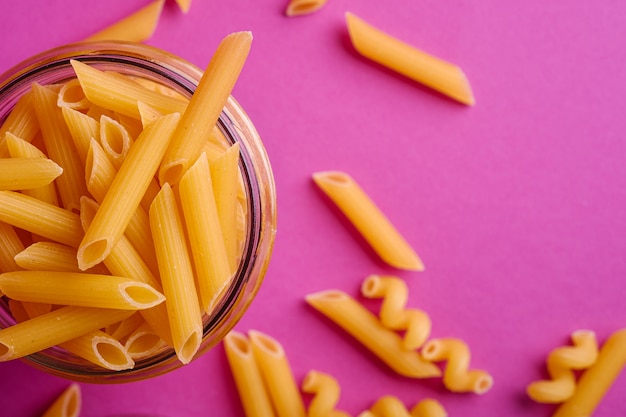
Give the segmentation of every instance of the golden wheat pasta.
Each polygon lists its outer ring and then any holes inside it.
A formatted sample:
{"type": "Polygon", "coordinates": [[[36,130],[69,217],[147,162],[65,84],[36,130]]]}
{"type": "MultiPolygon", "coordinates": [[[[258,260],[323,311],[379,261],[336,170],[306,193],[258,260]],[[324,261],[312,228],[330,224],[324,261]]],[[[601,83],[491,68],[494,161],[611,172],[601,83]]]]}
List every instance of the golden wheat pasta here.
{"type": "Polygon", "coordinates": [[[251,344],[247,337],[243,334],[233,330],[224,337],[223,344],[230,370],[236,385],[242,407],[243,407],[246,417],[274,417],[275,415],[268,392],[263,381],[263,377],[254,356],[251,344]]]}
{"type": "MultiPolygon", "coordinates": [[[[32,99],[32,93],[29,91],[19,98],[16,104],[0,127],[0,141],[8,131],[16,136],[21,138],[30,143],[35,137],[40,130],[32,99]]],[[[1,156],[6,158],[6,155],[1,156]]]]}
{"type": "Polygon", "coordinates": [[[285,12],[287,16],[291,17],[305,15],[310,14],[320,9],[326,4],[327,0],[290,0],[285,12]]]}
{"type": "Polygon", "coordinates": [[[240,148],[239,143],[235,143],[225,151],[210,164],[211,176],[213,179],[213,190],[215,197],[216,205],[224,241],[224,246],[227,252],[230,267],[233,274],[236,270],[238,265],[239,252],[239,241],[237,220],[238,210],[238,203],[237,194],[239,183],[239,170],[238,165],[240,148]]]}
{"type": "Polygon", "coordinates": [[[83,171],[83,164],[73,143],[70,138],[71,136],[63,117],[61,109],[57,105],[57,93],[34,82],[32,87],[33,103],[48,156],[63,168],[63,175],[58,178],[56,182],[63,206],[69,210],[78,210],[80,196],[87,194],[83,171]]]}
{"type": "Polygon", "coordinates": [[[579,330],[571,334],[571,338],[574,346],[566,346],[557,348],[551,351],[547,359],[547,367],[550,380],[542,380],[531,383],[527,388],[528,395],[535,401],[543,403],[560,403],[565,401],[572,396],[576,388],[576,376],[574,371],[585,369],[592,365],[597,358],[598,352],[598,346],[594,331],[588,330],[579,330]]]}
{"type": "Polygon", "coordinates": [[[45,271],[14,271],[0,274],[0,287],[5,295],[16,300],[64,305],[70,305],[100,308],[137,310],[149,308],[162,303],[165,299],[163,295],[152,287],[142,282],[125,277],[107,275],[84,273],[45,271]]]}
{"type": "Polygon", "coordinates": [[[42,315],[0,330],[0,361],[8,361],[32,354],[48,348],[68,341],[121,320],[131,315],[134,311],[128,310],[118,310],[71,306],[65,306],[42,315]]]}
{"type": "Polygon", "coordinates": [[[183,216],[190,244],[192,257],[195,268],[196,280],[201,300],[201,306],[204,312],[210,315],[216,306],[220,296],[227,288],[232,276],[216,205],[211,178],[211,173],[206,155],[202,154],[181,178],[179,185],[179,193],[183,216]]]}
{"type": "Polygon", "coordinates": [[[13,271],[21,269],[15,260],[15,256],[19,253],[24,250],[24,245],[14,228],[9,224],[0,221],[0,273],[5,272],[13,271]]]}
{"type": "Polygon", "coordinates": [[[336,290],[328,290],[306,296],[306,302],[352,336],[398,374],[414,378],[425,378],[441,376],[441,371],[437,366],[423,359],[417,351],[406,350],[400,336],[380,323],[378,318],[357,301],[342,291],[336,290]]]}
{"type": "Polygon", "coordinates": [[[314,395],[307,409],[307,417],[350,417],[346,412],[335,409],[340,397],[340,387],[336,379],[330,375],[316,370],[312,370],[307,373],[301,385],[302,391],[314,395]]]}
{"type": "Polygon", "coordinates": [[[109,41],[113,40],[118,41],[143,42],[149,39],[155,31],[165,0],[155,0],[140,9],[92,35],[86,38],[85,41],[109,41]]]}
{"type": "Polygon", "coordinates": [[[64,390],[46,410],[41,417],[79,417],[82,405],[81,389],[77,383],[72,383],[69,387],[64,390]]]}
{"type": "Polygon", "coordinates": [[[100,136],[100,125],[99,121],[77,110],[72,109],[68,107],[62,107],[61,110],[70,134],[81,161],[85,161],[89,148],[90,142],[92,139],[99,140],[100,136]]]}
{"type": "Polygon", "coordinates": [[[449,390],[453,392],[473,392],[477,394],[483,394],[490,390],[493,384],[493,378],[489,373],[483,370],[469,370],[471,356],[469,348],[465,342],[457,338],[441,338],[439,339],[431,339],[425,344],[421,352],[424,359],[434,362],[446,361],[443,377],[444,386],[449,390]]]}
{"type": "Polygon", "coordinates": [[[14,191],[38,188],[45,186],[51,183],[63,173],[63,169],[50,159],[37,157],[33,158],[0,158],[0,190],[14,190],[14,191]]]}
{"type": "Polygon", "coordinates": [[[135,364],[125,347],[118,340],[104,332],[99,330],[94,331],[60,344],[58,346],[77,356],[86,360],[103,368],[116,371],[121,371],[133,368],[135,364]]]}
{"type": "Polygon", "coordinates": [[[382,31],[359,18],[351,13],[346,13],[346,19],[349,35],[354,48],[362,55],[371,60],[418,82],[462,103],[470,106],[474,105],[475,101],[471,87],[466,76],[460,67],[429,54],[410,45],[382,31]]]}
{"type": "Polygon", "coordinates": [[[151,106],[142,102],[137,103],[138,110],[143,128],[146,128],[149,124],[153,122],[163,115],[163,114],[151,106]]]}
{"type": "Polygon", "coordinates": [[[384,214],[353,178],[344,172],[336,171],[326,171],[313,173],[313,180],[318,186],[345,215],[379,256],[390,265],[402,269],[421,271],[425,268],[417,254],[384,214]]]}
{"type": "Polygon", "coordinates": [[[416,309],[406,309],[408,297],[408,289],[406,283],[398,277],[371,275],[362,283],[361,291],[364,296],[368,298],[383,298],[383,300],[379,314],[380,321],[385,326],[393,330],[404,331],[404,346],[409,350],[416,349],[422,346],[430,335],[431,327],[431,321],[428,315],[423,311],[416,309]]]}
{"type": "Polygon", "coordinates": [[[133,215],[136,211],[149,184],[154,175],[172,136],[173,131],[179,119],[179,115],[174,113],[165,116],[148,126],[136,140],[111,184],[92,222],[87,230],[78,250],[78,258],[80,269],[86,269],[102,261],[107,255],[123,234],[133,215]]]}
{"type": "Polygon", "coordinates": [[[183,13],[187,13],[189,11],[191,4],[191,0],[176,0],[176,2],[183,13]]]}
{"type": "Polygon", "coordinates": [[[415,406],[411,408],[410,413],[411,417],[447,417],[448,413],[440,402],[435,399],[430,398],[426,398],[418,402],[415,406]]]}
{"type": "Polygon", "coordinates": [[[167,346],[166,342],[162,339],[148,323],[144,323],[133,331],[126,340],[124,345],[131,358],[135,359],[135,360],[152,356],[153,355],[167,346]]]}
{"type": "Polygon", "coordinates": [[[83,234],[78,215],[68,210],[40,201],[35,198],[13,191],[0,191],[0,222],[4,222],[37,235],[74,247],[78,246],[83,234]]]}
{"type": "Polygon", "coordinates": [[[289,362],[286,354],[281,344],[276,340],[268,335],[252,329],[248,334],[249,339],[255,359],[260,369],[277,417],[306,417],[305,408],[289,362]]]}
{"type": "Polygon", "coordinates": [[[402,401],[398,398],[394,396],[390,395],[386,395],[379,398],[372,406],[370,410],[375,417],[411,417],[408,411],[402,401]]]}
{"type": "Polygon", "coordinates": [[[190,362],[200,346],[203,332],[202,321],[202,314],[193,273],[192,261],[188,252],[183,222],[177,207],[177,203],[170,185],[166,183],[153,202],[149,214],[151,227],[163,289],[167,300],[167,306],[171,325],[174,348],[180,361],[185,364],[190,362]]]}
{"type": "Polygon", "coordinates": [[[211,59],[182,117],[171,144],[160,167],[159,178],[161,184],[168,182],[172,184],[177,184],[182,175],[195,161],[199,156],[205,143],[214,127],[243,67],[249,52],[253,35],[249,32],[236,32],[225,37],[220,44],[211,59]]]}
{"type": "MultiPolygon", "coordinates": [[[[154,274],[141,255],[125,236],[122,236],[103,262],[110,272],[115,275],[124,276],[143,282],[162,292],[160,280],[154,274]]],[[[141,310],[140,313],[159,335],[168,345],[173,346],[170,324],[166,305],[166,301],[152,308],[141,310]]],[[[97,202],[83,196],[81,200],[81,221],[85,229],[89,226],[98,208],[97,202]]]]}
{"type": "Polygon", "coordinates": [[[9,311],[16,323],[19,323],[30,319],[29,315],[24,307],[22,302],[16,300],[8,299],[8,305],[9,311]]]}
{"type": "Polygon", "coordinates": [[[626,329],[621,329],[612,333],[602,346],[595,363],[582,373],[578,381],[575,393],[554,412],[553,417],[591,416],[622,371],[626,363],[626,329]]]}
{"type": "Polygon", "coordinates": [[[123,320],[106,327],[103,331],[122,343],[126,338],[134,331],[145,322],[139,311],[123,320]]]}
{"type": "MultiPolygon", "coordinates": [[[[76,256],[76,249],[59,243],[46,241],[42,241],[32,243],[14,256],[15,263],[22,269],[33,271],[81,272],[82,272],[78,267],[76,256]]],[[[102,274],[109,273],[108,269],[100,263],[87,271],[91,273],[102,274]]]]}
{"type": "Polygon", "coordinates": [[[132,144],[133,140],[127,131],[121,123],[106,116],[102,116],[100,120],[100,142],[103,148],[116,168],[119,169],[132,144]]]}
{"type": "Polygon", "coordinates": [[[78,80],[76,79],[72,79],[62,84],[58,94],[57,104],[61,109],[66,108],[77,110],[88,110],[91,104],[86,97],[78,80]]]}
{"type": "Polygon", "coordinates": [[[22,301],[22,304],[30,319],[47,313],[52,310],[52,304],[48,303],[30,302],[26,301],[22,301]]]}
{"type": "Polygon", "coordinates": [[[189,97],[171,87],[168,86],[153,80],[129,74],[119,74],[127,79],[132,81],[151,91],[156,92],[164,96],[167,96],[188,103],[189,97]]]}
{"type": "Polygon", "coordinates": [[[187,106],[187,102],[176,98],[166,96],[150,90],[124,77],[103,71],[76,60],[72,60],[71,64],[88,99],[98,107],[93,107],[93,112],[86,113],[99,120],[99,115],[104,114],[111,116],[115,113],[126,115],[140,120],[140,115],[137,106],[137,102],[142,102],[158,110],[163,114],[176,113],[182,113],[187,106]],[[104,111],[97,108],[104,108],[104,111]]]}
{"type": "MultiPolygon", "coordinates": [[[[100,106],[92,103],[90,107],[85,114],[95,120],[99,121],[103,115],[108,117],[115,118],[118,113],[114,111],[100,106]]],[[[117,73],[105,72],[106,75],[112,77],[119,74],[117,73]]],[[[81,68],[85,68],[80,66],[81,64],[79,63],[74,64],[81,68]]],[[[88,67],[88,72],[95,68],[88,67]]],[[[95,75],[100,75],[100,73],[96,73],[95,75]]],[[[88,80],[85,84],[88,84],[88,80]]],[[[81,65],[86,65],[85,63],[81,65]]],[[[86,75],[85,77],[89,79],[86,75]]]]}

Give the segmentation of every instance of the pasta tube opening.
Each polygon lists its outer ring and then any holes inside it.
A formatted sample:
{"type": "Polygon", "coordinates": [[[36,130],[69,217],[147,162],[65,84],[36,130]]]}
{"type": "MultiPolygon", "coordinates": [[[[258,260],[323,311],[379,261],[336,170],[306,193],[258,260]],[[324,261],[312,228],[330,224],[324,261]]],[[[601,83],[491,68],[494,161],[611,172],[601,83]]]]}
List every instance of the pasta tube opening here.
{"type": "Polygon", "coordinates": [[[110,253],[110,248],[114,247],[112,239],[108,237],[103,238],[97,239],[80,246],[77,253],[77,257],[80,269],[85,270],[103,261],[107,254],[110,253]]]}
{"type": "Polygon", "coordinates": [[[130,283],[125,283],[120,285],[120,290],[130,304],[134,306],[138,309],[143,309],[153,307],[163,302],[165,299],[164,295],[157,291],[152,287],[150,285],[139,282],[134,282],[130,283]]]}
{"type": "Polygon", "coordinates": [[[14,354],[13,350],[11,346],[0,341],[0,362],[11,360],[13,358],[14,354]]]}
{"type": "Polygon", "coordinates": [[[182,363],[186,364],[190,362],[195,354],[198,350],[202,339],[202,335],[201,331],[193,331],[189,336],[184,342],[178,354],[179,359],[182,363]]]}
{"type": "Polygon", "coordinates": [[[62,86],[59,92],[57,102],[58,106],[62,108],[67,107],[76,110],[80,110],[87,109],[90,104],[86,97],[78,80],[79,79],[74,79],[69,81],[62,86]]]}
{"type": "Polygon", "coordinates": [[[132,369],[134,366],[134,362],[127,351],[119,342],[106,338],[93,338],[93,348],[100,365],[108,369],[115,370],[121,370],[132,369]]]}
{"type": "Polygon", "coordinates": [[[287,7],[285,12],[288,17],[303,15],[309,14],[321,8],[326,4],[327,0],[291,0],[287,7]]]}
{"type": "Polygon", "coordinates": [[[130,336],[125,345],[126,349],[131,357],[132,358],[147,357],[165,345],[165,342],[155,333],[151,331],[139,331],[130,336]]]}
{"type": "Polygon", "coordinates": [[[78,417],[80,413],[82,403],[80,386],[74,382],[64,391],[57,398],[48,408],[41,417],[52,417],[56,416],[63,417],[78,417]]]}

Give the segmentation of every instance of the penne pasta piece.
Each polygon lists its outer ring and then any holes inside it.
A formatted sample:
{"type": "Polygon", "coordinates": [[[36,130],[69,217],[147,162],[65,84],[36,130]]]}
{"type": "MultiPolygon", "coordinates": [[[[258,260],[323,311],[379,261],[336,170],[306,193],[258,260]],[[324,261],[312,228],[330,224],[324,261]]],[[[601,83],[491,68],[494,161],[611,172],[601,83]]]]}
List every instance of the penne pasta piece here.
{"type": "Polygon", "coordinates": [[[66,107],[62,107],[62,113],[72,139],[81,160],[82,161],[86,160],[89,149],[90,143],[92,139],[99,140],[100,136],[100,123],[91,117],[79,111],[66,107]]]}
{"type": "Polygon", "coordinates": [[[417,403],[410,411],[411,417],[447,417],[448,413],[439,401],[430,398],[426,398],[417,403]]]}
{"type": "Polygon", "coordinates": [[[354,48],[363,56],[375,62],[414,80],[466,105],[473,106],[475,101],[471,87],[463,71],[459,67],[420,50],[388,34],[369,24],[351,13],[346,13],[346,19],[349,35],[354,48]]]}
{"type": "Polygon", "coordinates": [[[61,110],[57,105],[58,94],[48,88],[35,83],[32,85],[33,103],[48,156],[63,168],[63,173],[56,182],[61,199],[64,208],[73,211],[78,211],[80,197],[87,194],[83,173],[83,164],[74,145],[70,140],[71,136],[63,118],[61,110]]]}
{"type": "Polygon", "coordinates": [[[452,392],[473,392],[477,394],[483,394],[490,390],[493,385],[493,379],[490,374],[482,370],[469,370],[470,360],[471,355],[466,343],[459,339],[453,338],[443,338],[439,339],[431,339],[425,344],[422,350],[422,356],[427,360],[434,362],[447,361],[444,372],[443,379],[444,386],[452,392]]]}
{"type": "Polygon", "coordinates": [[[72,383],[69,387],[64,390],[46,410],[42,415],[42,417],[79,417],[82,405],[81,389],[77,383],[72,383]]]}
{"type": "Polygon", "coordinates": [[[62,208],[38,200],[32,197],[13,191],[0,191],[0,222],[4,222],[37,235],[74,247],[78,246],[83,235],[78,215],[62,208]]]}
{"type": "Polygon", "coordinates": [[[87,110],[90,106],[90,102],[86,97],[78,80],[76,79],[72,79],[63,84],[58,94],[57,104],[61,109],[66,108],[77,110],[87,110]]]}
{"type": "Polygon", "coordinates": [[[111,324],[104,329],[104,332],[121,342],[125,340],[129,335],[145,322],[139,311],[127,318],[119,322],[111,324]]]}
{"type": "Polygon", "coordinates": [[[528,395],[535,401],[543,403],[560,403],[565,401],[574,394],[576,387],[576,376],[573,371],[585,369],[593,365],[597,358],[598,352],[598,346],[594,332],[587,330],[579,330],[570,335],[574,346],[560,347],[552,350],[548,356],[547,363],[547,367],[551,380],[546,380],[536,381],[530,384],[527,388],[528,395]]]}
{"type": "Polygon", "coordinates": [[[144,323],[136,329],[130,334],[125,343],[125,348],[128,352],[131,358],[138,359],[149,357],[156,353],[167,346],[166,342],[162,339],[148,323],[144,323]]]}
{"type": "Polygon", "coordinates": [[[189,11],[191,4],[191,0],[176,0],[176,2],[183,13],[187,13],[189,11]]]}
{"type": "Polygon", "coordinates": [[[63,173],[63,169],[52,160],[45,158],[36,157],[34,158],[0,158],[0,190],[25,190],[43,187],[51,183],[63,173]]]}
{"type": "Polygon", "coordinates": [[[59,347],[90,362],[109,370],[121,371],[133,368],[135,364],[125,347],[117,340],[111,336],[99,330],[96,330],[87,334],[78,337],[69,341],[59,344],[59,347]]]}
{"type": "Polygon", "coordinates": [[[155,0],[128,16],[122,19],[94,34],[85,39],[85,41],[112,41],[110,40],[136,42],[140,43],[149,39],[155,31],[165,0],[155,0]]]}
{"type": "MultiPolygon", "coordinates": [[[[35,137],[40,130],[35,111],[33,105],[32,92],[29,91],[19,98],[14,107],[0,127],[0,141],[4,138],[6,133],[9,132],[18,137],[30,143],[35,137]]],[[[2,157],[7,157],[7,155],[0,155],[2,157]]]]}
{"type": "Polygon", "coordinates": [[[151,106],[142,102],[138,102],[137,104],[139,115],[140,113],[140,118],[143,128],[146,128],[149,124],[153,122],[163,115],[163,114],[151,106]]]}
{"type": "Polygon", "coordinates": [[[348,413],[341,411],[335,409],[340,397],[340,387],[336,379],[330,375],[319,371],[313,370],[307,373],[301,385],[302,391],[314,395],[307,409],[307,417],[349,417],[348,413]]]}
{"type": "Polygon", "coordinates": [[[125,277],[83,273],[44,271],[14,271],[0,274],[0,288],[4,294],[16,300],[33,302],[101,308],[137,310],[153,307],[161,303],[165,300],[163,295],[152,287],[142,282],[125,277]]]}
{"type": "Polygon", "coordinates": [[[269,395],[265,386],[261,372],[255,359],[251,344],[247,337],[241,333],[232,330],[223,338],[223,343],[228,363],[239,394],[241,404],[244,410],[246,417],[273,417],[275,416],[269,395]]]}
{"type": "Polygon", "coordinates": [[[65,306],[45,314],[0,330],[0,362],[20,358],[68,341],[121,320],[131,315],[133,312],[129,310],[117,310],[70,306],[65,306]]]}
{"type": "Polygon", "coordinates": [[[180,202],[190,244],[192,257],[195,268],[196,282],[200,296],[202,310],[210,315],[216,306],[221,294],[227,289],[232,276],[214,196],[211,175],[206,155],[202,154],[198,159],[181,178],[179,185],[180,202]]]}
{"type": "Polygon", "coordinates": [[[337,290],[329,290],[305,296],[306,302],[351,335],[376,356],[398,374],[413,378],[427,378],[441,376],[441,371],[437,366],[423,359],[417,351],[410,351],[405,348],[401,337],[381,324],[377,317],[358,302],[345,293],[337,290]]]}
{"type": "Polygon", "coordinates": [[[81,269],[86,269],[102,261],[108,254],[123,234],[131,219],[139,206],[141,199],[154,175],[172,136],[173,131],[179,119],[178,114],[174,113],[165,116],[148,126],[137,139],[128,154],[108,190],[78,249],[78,261],[81,269]]]}
{"type": "Polygon", "coordinates": [[[310,14],[320,9],[326,4],[327,0],[290,0],[285,12],[287,16],[291,17],[305,15],[310,14]]]}
{"type": "MultiPolygon", "coordinates": [[[[156,109],[164,115],[172,113],[183,113],[187,106],[187,102],[176,98],[165,96],[157,92],[148,89],[128,79],[98,69],[76,60],[72,60],[71,64],[89,101],[106,110],[129,116],[140,120],[140,115],[137,106],[137,102],[142,102],[156,109]]],[[[88,112],[89,116],[99,119],[102,112],[88,112]]]]}
{"type": "Polygon", "coordinates": [[[182,117],[171,144],[160,167],[159,176],[160,183],[177,184],[183,174],[198,158],[206,141],[211,133],[231,92],[247,58],[252,40],[252,34],[248,32],[236,32],[225,37],[218,47],[210,61],[182,117]]]}
{"type": "Polygon", "coordinates": [[[14,228],[10,225],[1,221],[0,222],[0,273],[14,271],[21,269],[14,259],[17,254],[24,250],[24,245],[18,235],[14,228]]]}
{"type": "Polygon", "coordinates": [[[553,417],[587,416],[591,416],[623,369],[626,364],[626,328],[613,332],[602,346],[599,352],[597,359],[594,364],[584,371],[580,377],[574,394],[554,412],[553,417]]]}
{"type": "Polygon", "coordinates": [[[337,206],[345,215],[380,257],[391,266],[402,269],[421,271],[425,268],[418,256],[408,243],[371,199],[349,174],[337,171],[328,171],[313,173],[313,180],[318,186],[337,206]]]}
{"type": "MultiPolygon", "coordinates": [[[[78,267],[76,256],[76,249],[71,247],[54,242],[41,241],[33,243],[15,255],[14,258],[15,262],[21,269],[33,271],[79,272],[83,272],[78,267]]],[[[99,264],[89,270],[90,273],[105,274],[109,272],[104,265],[99,264]]]]}
{"type": "Polygon", "coordinates": [[[171,327],[174,348],[180,361],[185,364],[189,363],[199,348],[203,333],[201,309],[194,279],[192,263],[188,252],[183,223],[171,188],[167,182],[152,204],[149,214],[151,227],[163,289],[167,300],[167,306],[171,327]]]}
{"type": "Polygon", "coordinates": [[[239,241],[237,220],[238,208],[237,192],[239,184],[239,171],[238,164],[240,152],[240,148],[239,143],[235,143],[226,150],[221,153],[210,165],[211,176],[217,211],[223,236],[224,244],[232,274],[236,272],[238,266],[240,253],[239,248],[239,241]]]}
{"type": "Polygon", "coordinates": [[[100,142],[102,148],[109,157],[116,169],[119,169],[128,152],[129,151],[133,141],[126,129],[118,122],[108,117],[103,115],[100,120],[100,142]]]}
{"type": "MultiPolygon", "coordinates": [[[[21,157],[26,158],[47,158],[45,154],[32,144],[7,132],[5,138],[5,143],[6,143],[9,155],[13,158],[17,158],[21,157]]],[[[36,188],[25,190],[21,190],[22,194],[28,195],[41,201],[49,203],[58,207],[59,203],[55,183],[51,181],[49,184],[36,188]]]]}
{"type": "Polygon", "coordinates": [[[279,342],[267,335],[258,331],[251,330],[248,335],[254,356],[263,376],[268,392],[275,409],[277,417],[305,417],[306,413],[302,399],[286,354],[282,346],[279,342]]]}
{"type": "Polygon", "coordinates": [[[368,298],[383,298],[382,304],[379,315],[381,323],[385,326],[393,330],[404,331],[404,345],[406,349],[411,350],[421,347],[430,335],[431,327],[431,321],[429,317],[425,312],[415,309],[405,309],[408,298],[408,289],[404,281],[395,277],[384,277],[376,275],[371,275],[363,283],[361,289],[362,294],[368,298]]]}

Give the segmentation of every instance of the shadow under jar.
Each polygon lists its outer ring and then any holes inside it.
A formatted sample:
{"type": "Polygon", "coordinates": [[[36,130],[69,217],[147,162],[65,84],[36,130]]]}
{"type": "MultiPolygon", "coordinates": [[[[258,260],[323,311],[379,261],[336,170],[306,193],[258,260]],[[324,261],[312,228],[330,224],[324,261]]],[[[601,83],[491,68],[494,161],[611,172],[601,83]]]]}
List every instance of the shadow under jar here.
{"type": "MultiPolygon", "coordinates": [[[[222,111],[217,126],[230,145],[237,142],[240,146],[239,167],[246,203],[245,240],[237,269],[231,282],[212,314],[203,316],[203,339],[195,359],[219,343],[243,315],[254,298],[262,282],[270,260],[276,231],[276,194],[274,180],[269,160],[260,138],[253,124],[236,100],[231,95],[222,111]]],[[[4,122],[19,98],[29,90],[34,82],[44,85],[61,83],[76,77],[69,60],[78,60],[99,69],[142,78],[164,85],[187,97],[191,97],[202,75],[201,69],[180,58],[161,50],[144,45],[120,42],[97,42],[72,44],[53,49],[26,60],[0,76],[0,125],[4,122]]],[[[102,368],[57,347],[53,347],[22,358],[29,365],[57,376],[79,381],[97,383],[121,383],[151,378],[181,367],[173,348],[166,347],[149,357],[136,360],[133,369],[115,371],[102,368]]],[[[16,323],[8,308],[7,296],[0,298],[0,329],[16,323]]]]}

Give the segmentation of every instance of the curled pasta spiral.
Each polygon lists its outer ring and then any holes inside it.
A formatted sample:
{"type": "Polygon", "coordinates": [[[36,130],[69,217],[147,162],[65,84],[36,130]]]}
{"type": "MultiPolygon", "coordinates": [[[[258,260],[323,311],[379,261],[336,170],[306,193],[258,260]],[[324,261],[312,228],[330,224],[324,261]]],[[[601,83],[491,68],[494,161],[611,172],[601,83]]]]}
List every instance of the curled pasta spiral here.
{"type": "Polygon", "coordinates": [[[485,371],[481,370],[469,370],[471,356],[469,348],[465,342],[456,338],[442,338],[440,339],[431,339],[425,344],[422,350],[422,358],[435,362],[447,360],[443,376],[443,382],[445,387],[454,392],[473,392],[477,394],[484,394],[493,386],[493,379],[491,375],[485,371]]]}
{"type": "Polygon", "coordinates": [[[428,398],[420,401],[412,407],[409,412],[405,406],[396,396],[387,395],[378,399],[370,409],[361,413],[358,417],[447,417],[447,412],[437,400],[428,398]]]}
{"type": "Polygon", "coordinates": [[[308,417],[351,417],[345,412],[334,409],[339,400],[340,394],[340,387],[335,378],[325,373],[314,370],[311,370],[305,377],[302,383],[301,388],[303,392],[315,395],[309,405],[307,412],[308,417]]]}
{"type": "Polygon", "coordinates": [[[427,313],[421,310],[415,309],[406,309],[408,294],[408,289],[405,282],[399,278],[386,276],[370,275],[363,283],[361,287],[361,291],[364,296],[370,298],[383,298],[379,315],[381,323],[386,327],[395,330],[404,330],[404,347],[410,350],[416,349],[423,345],[430,335],[431,327],[431,320],[427,313]]]}
{"type": "Polygon", "coordinates": [[[565,346],[556,348],[549,353],[547,360],[547,369],[551,379],[536,381],[528,385],[527,390],[528,395],[535,401],[543,403],[560,403],[565,401],[573,395],[576,389],[576,378],[573,370],[579,370],[587,368],[594,364],[598,355],[598,346],[595,333],[589,330],[579,330],[572,333],[571,338],[574,346],[565,346]]]}

